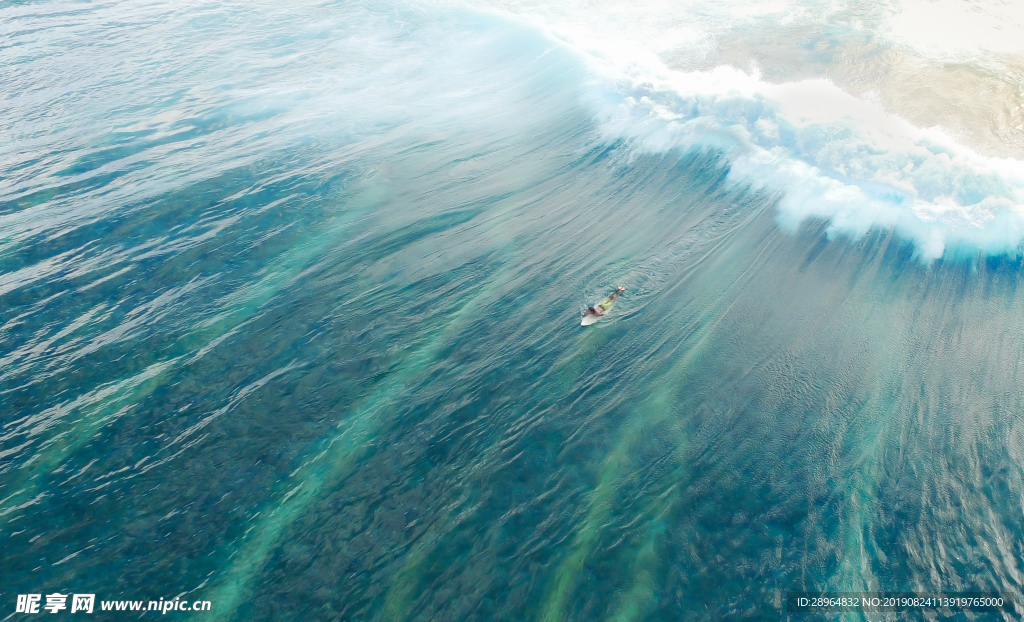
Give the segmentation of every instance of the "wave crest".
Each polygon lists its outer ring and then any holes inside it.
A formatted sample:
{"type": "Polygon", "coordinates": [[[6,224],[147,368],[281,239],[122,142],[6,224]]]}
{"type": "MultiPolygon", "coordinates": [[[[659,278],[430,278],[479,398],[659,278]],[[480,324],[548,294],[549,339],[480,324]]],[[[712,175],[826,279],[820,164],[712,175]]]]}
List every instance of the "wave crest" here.
{"type": "Polygon", "coordinates": [[[983,156],[964,146],[939,128],[918,128],[869,101],[852,96],[823,78],[775,85],[762,80],[755,70],[749,74],[725,65],[708,72],[677,72],[632,62],[613,70],[592,101],[603,136],[610,141],[625,141],[632,148],[645,152],[698,148],[721,151],[730,159],[730,181],[781,192],[778,222],[791,231],[808,218],[828,219],[831,233],[858,238],[874,227],[893,229],[914,241],[920,258],[928,262],[954,250],[1019,254],[1024,236],[1024,161],[983,156]]]}

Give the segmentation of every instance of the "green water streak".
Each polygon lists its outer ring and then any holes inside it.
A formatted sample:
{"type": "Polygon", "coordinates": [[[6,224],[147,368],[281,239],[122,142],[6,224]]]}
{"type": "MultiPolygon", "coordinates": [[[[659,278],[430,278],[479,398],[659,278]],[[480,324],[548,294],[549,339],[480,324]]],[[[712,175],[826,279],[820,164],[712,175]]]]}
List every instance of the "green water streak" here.
{"type": "MultiPolygon", "coordinates": [[[[385,599],[384,608],[385,619],[395,621],[408,619],[412,613],[411,603],[426,564],[430,562],[434,551],[445,534],[451,531],[470,514],[462,507],[466,499],[460,499],[420,537],[418,542],[406,556],[402,567],[394,576],[390,583],[385,599]]],[[[568,357],[555,363],[554,368],[561,369],[562,373],[555,373],[556,382],[552,392],[556,395],[565,395],[571,390],[594,360],[601,348],[607,345],[610,339],[606,331],[588,329],[580,345],[568,357]]],[[[481,460],[485,462],[501,449],[492,444],[481,460]]]]}
{"type": "Polygon", "coordinates": [[[316,238],[282,254],[275,265],[263,271],[263,277],[256,283],[225,297],[231,306],[212,320],[198,324],[196,329],[186,334],[176,345],[175,350],[196,353],[188,357],[182,354],[152,364],[140,373],[102,386],[68,405],[56,408],[67,410],[62,419],[77,415],[70,427],[56,436],[22,467],[20,480],[12,486],[16,491],[1,501],[7,508],[0,511],[0,521],[9,522],[8,514],[39,501],[49,475],[60,472],[58,465],[90,441],[106,423],[125,414],[163,385],[177,369],[197,361],[252,320],[260,309],[299,276],[312,260],[334,245],[350,222],[371,205],[367,205],[362,209],[354,209],[334,218],[316,238]]]}
{"type": "MultiPolygon", "coordinates": [[[[651,431],[661,426],[672,416],[677,416],[676,407],[678,393],[712,346],[712,336],[735,302],[733,298],[746,280],[752,278],[751,269],[760,257],[759,252],[724,288],[713,282],[708,285],[718,291],[707,304],[699,305],[700,310],[692,325],[698,327],[682,341],[683,353],[662,376],[663,380],[655,391],[634,410],[634,414],[623,425],[616,441],[602,463],[596,485],[589,498],[588,510],[573,539],[570,551],[555,569],[553,582],[541,610],[541,619],[545,622],[560,622],[565,619],[565,611],[568,600],[575,588],[586,561],[591,555],[611,514],[614,497],[623,483],[634,475],[630,472],[623,473],[629,466],[631,456],[651,431]]],[[[616,619],[636,619],[653,603],[654,593],[650,587],[659,564],[652,533],[647,544],[638,551],[634,569],[634,579],[630,592],[617,603],[616,619]]],[[[683,453],[688,441],[680,428],[674,442],[677,467],[682,467],[683,453]]],[[[678,501],[679,487],[673,487],[662,507],[652,510],[655,516],[661,515],[678,501]]],[[[717,239],[716,249],[725,242],[717,239]]]]}
{"type": "MultiPolygon", "coordinates": [[[[570,551],[555,569],[553,583],[541,611],[541,619],[545,622],[561,622],[565,617],[565,606],[578,581],[578,577],[587,559],[592,553],[601,535],[603,526],[608,524],[615,497],[624,479],[632,476],[628,469],[637,446],[642,443],[650,429],[658,426],[675,413],[676,396],[686,378],[710,347],[711,333],[716,323],[705,322],[695,341],[666,374],[658,389],[634,411],[634,415],[623,425],[616,441],[602,463],[596,485],[589,497],[587,514],[580,524],[573,539],[570,551]]],[[[685,439],[679,439],[677,452],[685,446],[685,439]]],[[[652,548],[649,556],[655,555],[652,548]]]]}
{"type": "MultiPolygon", "coordinates": [[[[664,523],[654,519],[648,529],[644,543],[637,552],[630,571],[634,578],[631,587],[618,599],[613,615],[609,618],[614,622],[630,622],[644,618],[646,614],[652,610],[657,600],[658,586],[657,569],[660,565],[656,548],[658,537],[665,532],[664,523]]],[[[666,513],[674,500],[661,500],[659,515],[666,513]]],[[[672,497],[678,497],[678,493],[674,493],[672,497]]]]}
{"type": "MultiPolygon", "coordinates": [[[[666,530],[666,519],[681,500],[687,482],[681,478],[673,482],[665,491],[649,500],[643,509],[643,514],[649,517],[646,525],[644,542],[637,550],[630,568],[632,583],[629,589],[618,598],[612,614],[608,619],[614,622],[627,622],[644,619],[657,603],[658,598],[659,574],[662,564],[658,556],[657,545],[666,530]]],[[[673,442],[675,448],[673,457],[680,470],[684,462],[684,451],[689,441],[682,432],[681,426],[665,426],[663,429],[676,433],[673,442]]]]}
{"type": "Polygon", "coordinates": [[[439,352],[448,345],[470,319],[477,307],[493,293],[493,285],[499,280],[496,276],[478,286],[480,291],[454,311],[450,322],[426,336],[426,343],[407,356],[393,373],[382,381],[374,391],[357,402],[353,409],[321,451],[303,463],[290,477],[298,482],[274,508],[260,513],[261,520],[247,530],[244,543],[234,556],[235,560],[225,574],[213,599],[218,610],[207,615],[206,619],[222,619],[233,614],[241,602],[250,596],[252,582],[261,572],[285,530],[320,498],[321,489],[339,480],[359,458],[385,422],[383,414],[435,361],[439,352]]]}

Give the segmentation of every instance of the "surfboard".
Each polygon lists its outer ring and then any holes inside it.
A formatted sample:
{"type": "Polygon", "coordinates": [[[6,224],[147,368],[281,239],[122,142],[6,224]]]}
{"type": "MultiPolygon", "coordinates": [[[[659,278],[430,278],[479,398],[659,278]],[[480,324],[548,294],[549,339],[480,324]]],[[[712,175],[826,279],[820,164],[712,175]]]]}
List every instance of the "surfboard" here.
{"type": "MultiPolygon", "coordinates": [[[[589,314],[582,317],[581,326],[588,326],[594,324],[604,316],[589,314]]],[[[599,304],[604,309],[605,315],[611,309],[615,302],[612,298],[607,298],[599,304]]]]}

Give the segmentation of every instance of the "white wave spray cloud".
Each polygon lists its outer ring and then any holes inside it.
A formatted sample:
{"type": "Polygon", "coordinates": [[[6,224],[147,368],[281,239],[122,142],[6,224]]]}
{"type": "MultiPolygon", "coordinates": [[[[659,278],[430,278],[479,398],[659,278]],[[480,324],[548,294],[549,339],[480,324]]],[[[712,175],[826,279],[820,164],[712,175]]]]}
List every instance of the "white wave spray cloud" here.
{"type": "MultiPolygon", "coordinates": [[[[780,192],[778,223],[791,232],[809,217],[828,220],[830,234],[858,238],[874,227],[894,230],[914,242],[919,258],[929,262],[951,251],[1019,254],[1024,240],[1024,160],[980,154],[941,127],[919,128],[871,99],[853,96],[826,78],[774,83],[762,79],[753,60],[747,72],[725,65],[702,71],[672,70],[663,60],[664,49],[713,45],[713,36],[692,27],[681,30],[674,20],[664,19],[677,46],[656,37],[645,43],[635,35],[647,31],[624,24],[619,37],[612,36],[604,21],[570,22],[563,16],[536,16],[519,11],[519,16],[534,22],[582,54],[601,77],[589,97],[604,137],[644,152],[702,148],[724,152],[730,163],[730,181],[780,192]]],[[[730,4],[731,20],[745,12],[730,4]]]]}
{"type": "Polygon", "coordinates": [[[871,102],[847,94],[825,79],[774,84],[727,66],[707,72],[661,72],[658,76],[620,74],[615,82],[616,99],[602,98],[597,115],[607,140],[625,140],[634,148],[649,152],[662,152],[670,149],[709,148],[723,152],[729,158],[731,181],[781,191],[779,223],[791,231],[808,218],[828,219],[831,232],[860,237],[873,227],[893,228],[914,241],[923,260],[940,258],[948,247],[971,246],[988,253],[1017,252],[1024,236],[1024,161],[978,155],[937,128],[919,129],[871,102]]]}

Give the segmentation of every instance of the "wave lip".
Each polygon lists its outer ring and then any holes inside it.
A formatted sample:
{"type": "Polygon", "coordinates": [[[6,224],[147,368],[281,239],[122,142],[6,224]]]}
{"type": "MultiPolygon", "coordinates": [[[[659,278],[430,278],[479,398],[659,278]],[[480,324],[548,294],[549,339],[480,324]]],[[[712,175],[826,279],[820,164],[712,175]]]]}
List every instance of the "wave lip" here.
{"type": "Polygon", "coordinates": [[[825,78],[777,84],[764,82],[755,71],[749,74],[725,65],[710,71],[680,72],[633,62],[611,69],[606,62],[602,68],[610,78],[592,100],[604,139],[624,142],[643,152],[698,148],[719,150],[730,159],[730,181],[781,192],[778,222],[791,231],[808,218],[828,219],[830,235],[842,234],[856,239],[874,227],[893,229],[914,242],[919,258],[928,262],[954,249],[993,254],[1019,254],[1024,236],[1024,161],[980,155],[938,128],[918,128],[874,103],[850,95],[825,78]]]}

